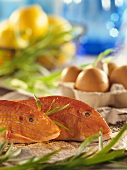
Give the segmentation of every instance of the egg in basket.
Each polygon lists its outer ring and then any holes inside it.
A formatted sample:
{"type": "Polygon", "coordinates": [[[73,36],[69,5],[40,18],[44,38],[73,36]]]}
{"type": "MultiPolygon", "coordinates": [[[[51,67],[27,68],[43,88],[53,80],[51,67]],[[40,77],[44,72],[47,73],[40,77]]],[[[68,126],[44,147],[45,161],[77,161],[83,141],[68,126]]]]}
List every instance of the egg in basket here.
{"type": "Polygon", "coordinates": [[[109,106],[116,107],[120,108],[127,107],[127,100],[126,102],[127,94],[127,81],[126,77],[127,73],[127,65],[122,66],[118,66],[115,62],[111,62],[111,61],[107,63],[102,60],[98,61],[93,64],[89,65],[82,69],[81,67],[73,66],[69,66],[64,69],[63,70],[61,74],[60,87],[60,88],[62,95],[63,95],[81,100],[95,108],[100,107],[104,107],[109,106]]]}

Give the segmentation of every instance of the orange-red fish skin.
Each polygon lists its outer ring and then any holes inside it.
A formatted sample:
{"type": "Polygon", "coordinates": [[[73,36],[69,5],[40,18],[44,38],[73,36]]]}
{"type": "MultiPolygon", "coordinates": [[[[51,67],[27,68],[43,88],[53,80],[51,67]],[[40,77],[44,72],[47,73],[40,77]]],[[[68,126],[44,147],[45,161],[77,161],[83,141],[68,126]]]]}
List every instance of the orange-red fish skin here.
{"type": "Polygon", "coordinates": [[[22,103],[11,101],[4,100],[0,100],[0,127],[5,127],[7,131],[6,135],[5,137],[10,141],[8,142],[21,143],[28,143],[37,142],[48,141],[55,138],[60,135],[60,131],[59,129],[45,113],[34,108],[29,106],[22,103]]]}
{"type": "MultiPolygon", "coordinates": [[[[53,101],[55,101],[52,107],[52,109],[56,108],[57,107],[62,107],[68,104],[69,104],[69,106],[63,110],[56,113],[54,113],[48,116],[53,120],[54,120],[58,121],[66,126],[70,129],[74,131],[72,132],[71,132],[61,127],[60,128],[60,135],[55,139],[60,140],[72,140],[81,141],[90,136],[95,134],[99,133],[100,129],[102,129],[103,133],[104,139],[108,139],[110,138],[111,130],[101,115],[101,114],[85,103],[78,100],[67,97],[61,96],[48,96],[44,97],[40,97],[39,99],[41,103],[42,111],[46,112],[52,104],[53,101]]],[[[35,100],[36,99],[29,99],[27,100],[22,100],[18,102],[20,102],[35,108],[37,109],[37,104],[35,100]]]]}

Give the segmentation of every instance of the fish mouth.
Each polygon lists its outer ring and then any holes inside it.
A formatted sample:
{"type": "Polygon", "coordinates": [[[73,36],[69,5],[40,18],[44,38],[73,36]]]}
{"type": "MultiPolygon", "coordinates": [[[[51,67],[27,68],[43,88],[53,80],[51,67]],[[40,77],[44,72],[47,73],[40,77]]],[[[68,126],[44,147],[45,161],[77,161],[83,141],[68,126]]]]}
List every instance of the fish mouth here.
{"type": "Polygon", "coordinates": [[[33,143],[38,141],[36,140],[31,138],[18,134],[13,134],[12,133],[11,138],[9,142],[13,142],[12,141],[15,143],[33,143]]]}
{"type": "Polygon", "coordinates": [[[55,132],[51,135],[50,136],[39,139],[35,140],[37,139],[33,138],[35,139],[31,138],[18,134],[12,134],[10,140],[9,138],[9,143],[13,142],[16,143],[30,143],[43,142],[48,141],[54,139],[60,135],[60,132],[58,131],[56,132],[55,132]]]}
{"type": "Polygon", "coordinates": [[[110,132],[102,135],[102,140],[105,141],[111,139],[112,139],[112,132],[110,130],[110,132]]]}
{"type": "MultiPolygon", "coordinates": [[[[109,140],[112,139],[112,132],[111,131],[108,133],[102,135],[102,141],[106,141],[106,140],[109,140]]],[[[76,140],[76,141],[83,141],[86,140],[88,137],[85,137],[85,136],[81,135],[78,137],[78,140],[77,140],[77,138],[73,140],[76,140]]],[[[97,139],[94,139],[94,142],[98,142],[98,138],[97,139]]],[[[89,136],[90,137],[90,136],[89,136]]]]}
{"type": "MultiPolygon", "coordinates": [[[[107,141],[111,139],[112,139],[112,131],[109,132],[104,134],[102,134],[102,141],[107,141]]],[[[98,142],[98,138],[93,141],[98,142]]]]}

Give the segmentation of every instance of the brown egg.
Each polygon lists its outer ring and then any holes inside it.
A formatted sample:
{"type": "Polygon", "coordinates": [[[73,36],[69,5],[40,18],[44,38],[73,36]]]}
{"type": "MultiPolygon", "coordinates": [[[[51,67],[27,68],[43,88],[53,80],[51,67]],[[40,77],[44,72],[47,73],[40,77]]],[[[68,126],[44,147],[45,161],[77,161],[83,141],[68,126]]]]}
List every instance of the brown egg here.
{"type": "Polygon", "coordinates": [[[108,72],[109,78],[113,70],[117,68],[119,66],[117,64],[113,62],[109,62],[108,65],[108,72]]]}
{"type": "Polygon", "coordinates": [[[75,87],[80,90],[82,91],[91,92],[104,92],[108,91],[109,87],[109,82],[107,74],[105,72],[98,68],[89,68],[91,69],[86,69],[81,72],[78,76],[76,80],[75,87]]]}
{"type": "Polygon", "coordinates": [[[62,82],[75,82],[78,75],[82,70],[81,68],[74,66],[68,66],[70,67],[66,67],[65,70],[64,68],[61,74],[61,77],[60,78],[62,82]]]}
{"type": "Polygon", "coordinates": [[[108,73],[108,68],[107,63],[101,60],[100,60],[96,63],[95,67],[100,69],[103,70],[107,75],[108,73]]]}
{"type": "Polygon", "coordinates": [[[111,73],[110,80],[111,84],[112,84],[116,83],[121,84],[127,89],[127,65],[125,66],[121,66],[117,68],[111,73]]]}

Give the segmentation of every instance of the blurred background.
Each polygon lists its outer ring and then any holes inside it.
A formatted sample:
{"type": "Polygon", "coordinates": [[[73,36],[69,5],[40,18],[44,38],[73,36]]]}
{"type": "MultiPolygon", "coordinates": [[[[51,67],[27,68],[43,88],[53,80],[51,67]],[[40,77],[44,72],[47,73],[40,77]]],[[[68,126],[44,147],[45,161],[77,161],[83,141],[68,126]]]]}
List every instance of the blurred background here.
{"type": "Polygon", "coordinates": [[[0,0],[0,76],[5,77],[11,86],[24,89],[35,94],[37,89],[39,95],[41,89],[44,93],[45,89],[49,90],[52,84],[51,79],[58,78],[58,73],[53,77],[48,79],[38,78],[41,75],[50,75],[50,73],[65,67],[70,64],[79,65],[89,63],[95,60],[96,57],[102,52],[108,49],[113,49],[115,52],[115,61],[122,64],[127,63],[127,56],[126,58],[127,48],[127,0],[0,0]],[[46,81],[44,85],[42,81],[46,81]]]}
{"type": "Polygon", "coordinates": [[[80,0],[0,0],[0,21],[1,21],[8,18],[15,9],[34,4],[39,4],[47,14],[54,14],[62,16],[66,19],[72,23],[74,23],[83,27],[86,29],[85,35],[81,36],[77,43],[77,54],[80,55],[90,54],[91,55],[96,55],[108,48],[121,48],[126,36],[127,26],[127,4],[126,0],[93,0],[80,0]]]}

